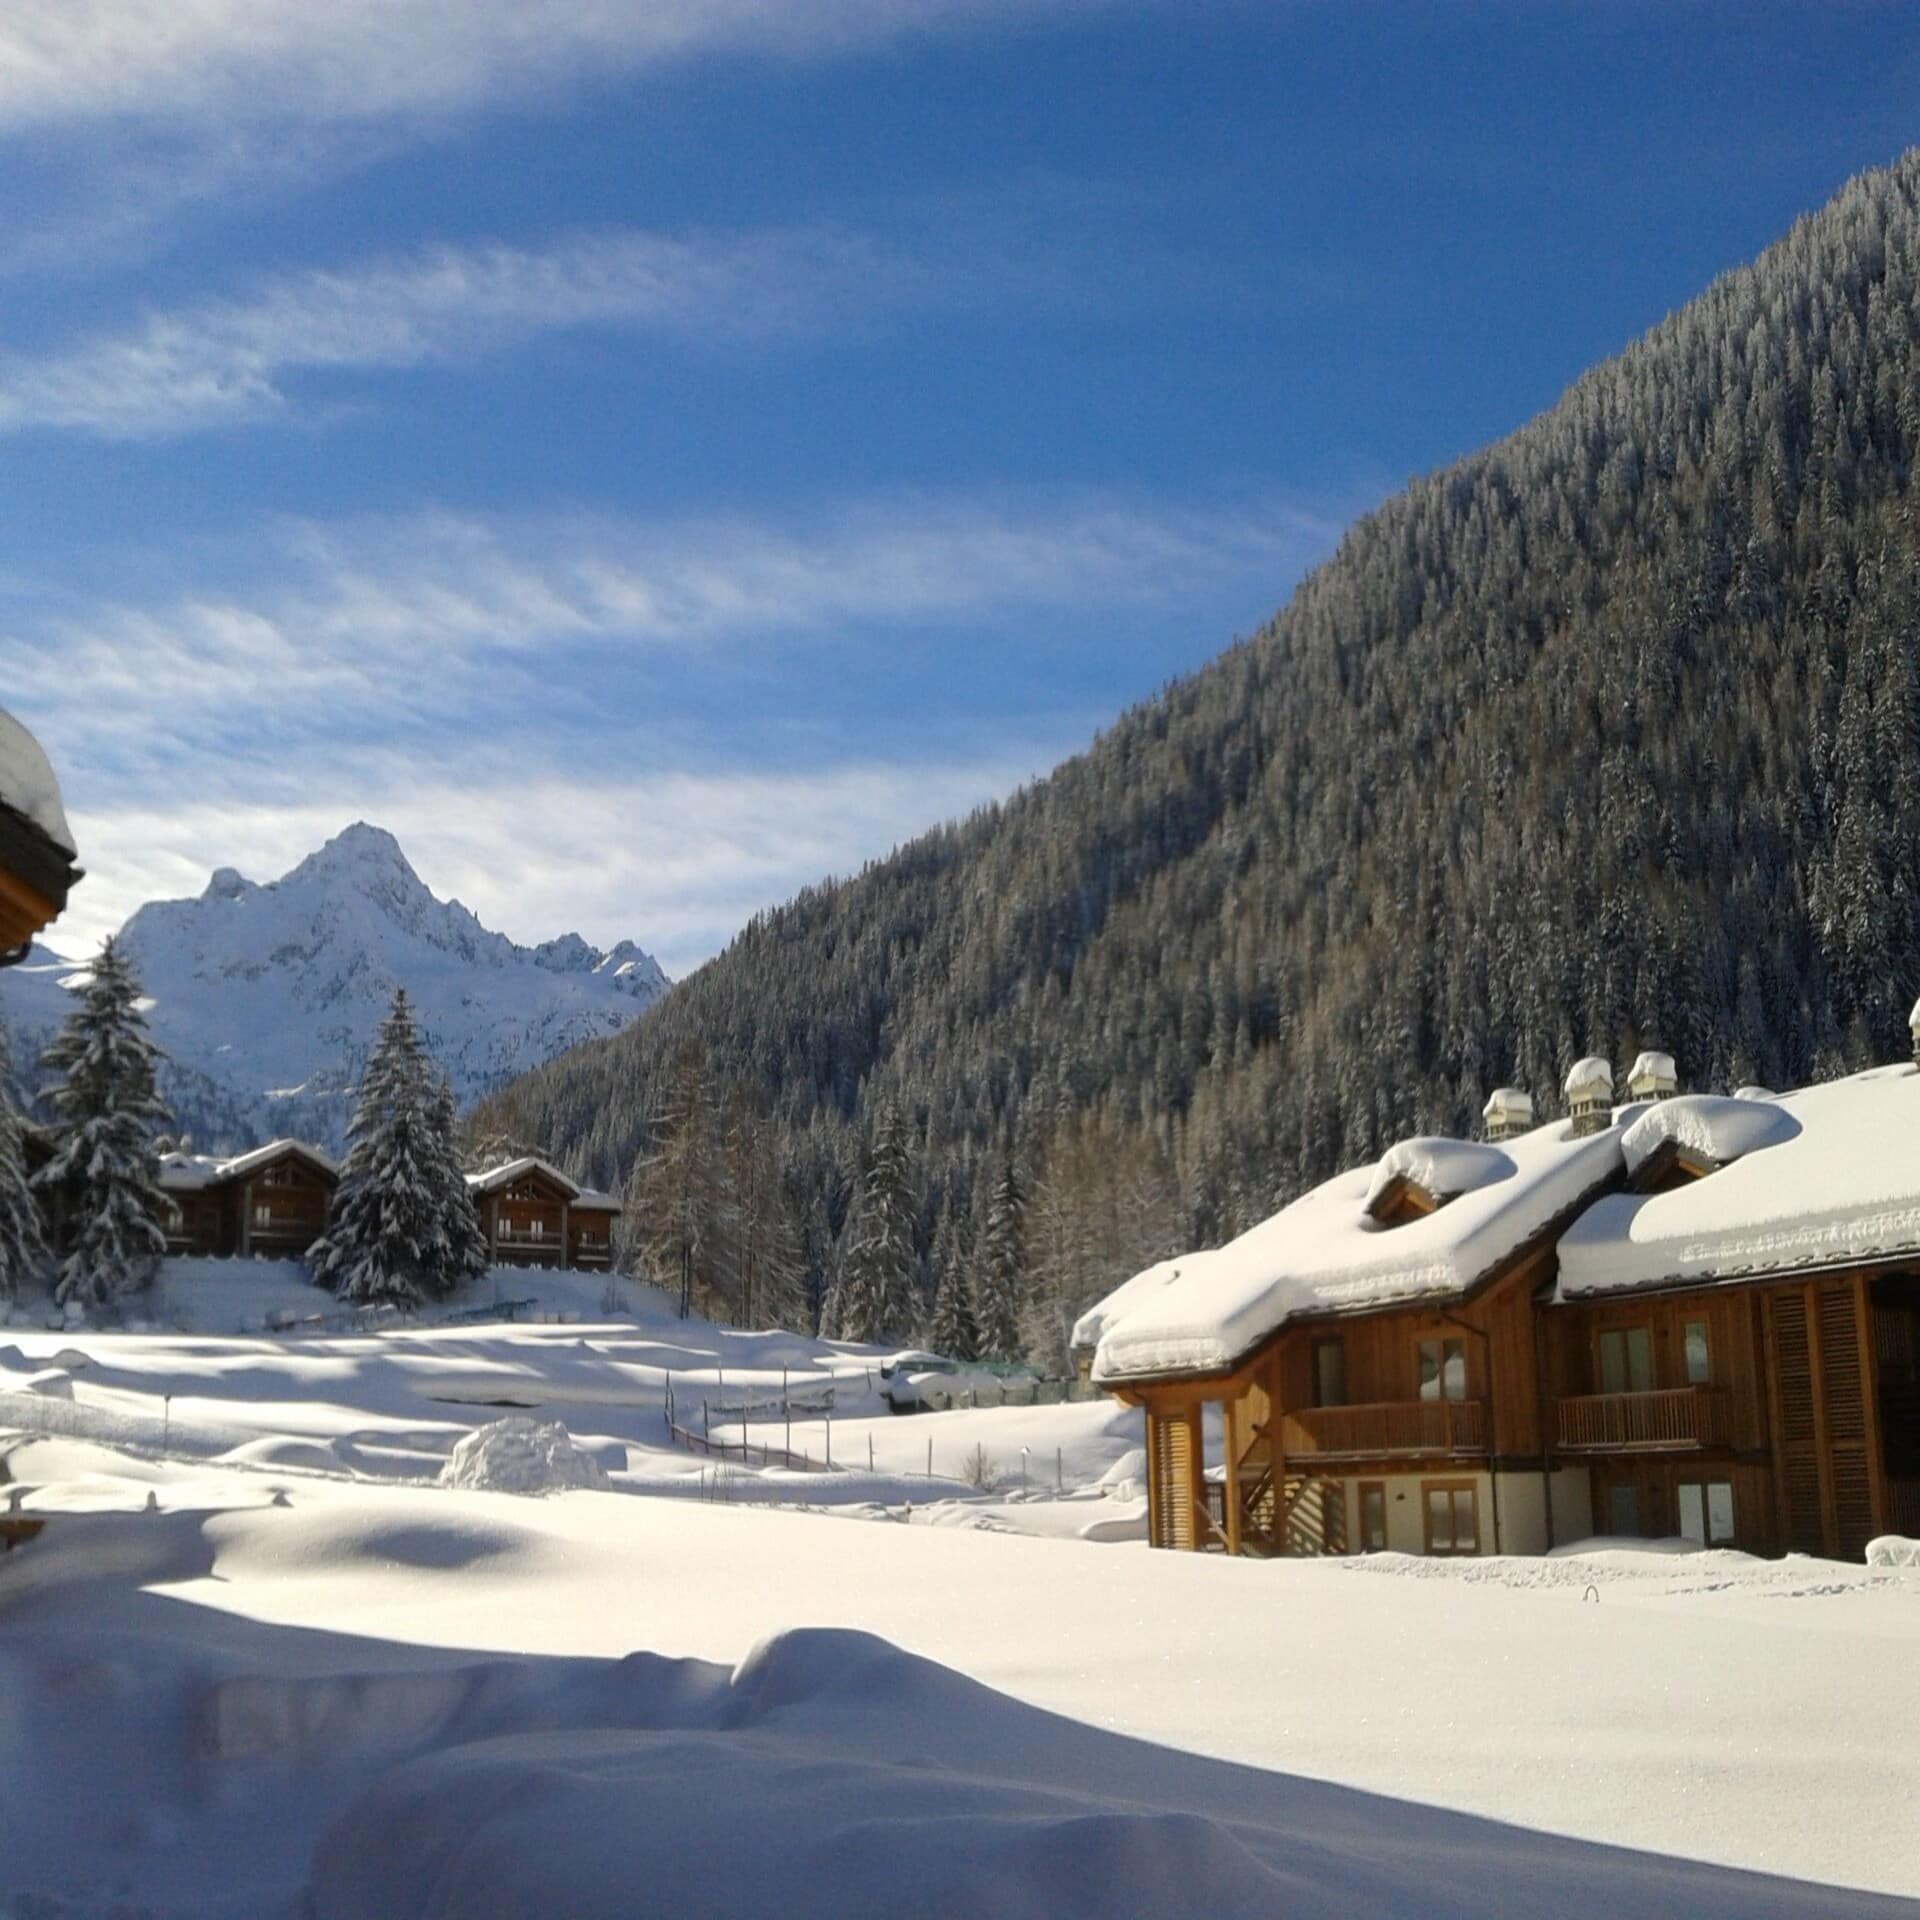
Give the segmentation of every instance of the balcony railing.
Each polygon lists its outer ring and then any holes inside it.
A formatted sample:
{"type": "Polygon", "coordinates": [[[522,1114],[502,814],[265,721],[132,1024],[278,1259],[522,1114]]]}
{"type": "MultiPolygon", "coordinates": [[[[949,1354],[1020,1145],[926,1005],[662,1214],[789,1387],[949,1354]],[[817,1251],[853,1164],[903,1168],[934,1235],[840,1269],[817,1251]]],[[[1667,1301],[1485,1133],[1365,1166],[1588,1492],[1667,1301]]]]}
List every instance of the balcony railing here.
{"type": "Polygon", "coordinates": [[[1487,1420],[1484,1402],[1446,1399],[1364,1404],[1293,1410],[1282,1416],[1282,1447],[1289,1459],[1296,1455],[1356,1459],[1401,1455],[1478,1455],[1487,1453],[1487,1420]]]}
{"type": "Polygon", "coordinates": [[[1728,1397],[1725,1390],[1696,1385],[1673,1389],[1602,1394],[1561,1398],[1556,1406],[1556,1445],[1563,1452],[1679,1451],[1719,1447],[1729,1443],[1728,1397]]]}

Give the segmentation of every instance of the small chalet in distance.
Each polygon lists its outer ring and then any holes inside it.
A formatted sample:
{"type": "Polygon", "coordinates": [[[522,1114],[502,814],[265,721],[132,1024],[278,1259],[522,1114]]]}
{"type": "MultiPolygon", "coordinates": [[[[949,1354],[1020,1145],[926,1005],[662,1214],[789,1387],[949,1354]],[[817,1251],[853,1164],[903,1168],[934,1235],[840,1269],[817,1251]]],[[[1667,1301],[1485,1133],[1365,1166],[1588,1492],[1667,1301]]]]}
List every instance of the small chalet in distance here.
{"type": "Polygon", "coordinates": [[[1484,1141],[1420,1138],[1398,1143],[1374,1166],[1336,1176],[1225,1247],[1164,1262],[1126,1282],[1074,1329],[1096,1383],[1145,1410],[1151,1544],[1258,1556],[1395,1550],[1421,1554],[1534,1553],[1593,1533],[1857,1557],[1877,1533],[1920,1534],[1920,1164],[1907,1145],[1920,1127],[1920,1007],[1915,1008],[1916,1064],[1876,1069],[1789,1094],[1680,1095],[1669,1055],[1641,1054],[1617,1108],[1609,1063],[1586,1058],[1567,1075],[1568,1118],[1536,1126],[1526,1093],[1500,1088],[1487,1103],[1484,1141]]]}
{"type": "Polygon", "coordinates": [[[495,1264],[570,1268],[594,1271],[611,1269],[613,1232],[622,1210],[618,1199],[581,1185],[543,1159],[526,1154],[486,1171],[467,1175],[495,1264]]]}
{"type": "Polygon", "coordinates": [[[340,1169],[328,1155],[297,1140],[281,1139],[237,1156],[221,1157],[176,1150],[161,1154],[158,1183],[163,1197],[163,1224],[169,1255],[302,1259],[322,1232],[340,1169]]]}

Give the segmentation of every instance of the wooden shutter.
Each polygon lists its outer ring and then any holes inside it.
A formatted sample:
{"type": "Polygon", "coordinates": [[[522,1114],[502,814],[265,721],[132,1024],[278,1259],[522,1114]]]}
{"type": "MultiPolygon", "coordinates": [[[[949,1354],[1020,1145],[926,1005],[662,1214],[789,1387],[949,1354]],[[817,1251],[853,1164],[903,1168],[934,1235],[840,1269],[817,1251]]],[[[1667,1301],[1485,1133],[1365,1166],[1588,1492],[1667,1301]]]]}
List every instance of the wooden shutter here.
{"type": "Polygon", "coordinates": [[[1860,1336],[1852,1281],[1823,1284],[1816,1295],[1826,1435],[1830,1454],[1833,1491],[1833,1544],[1840,1555],[1860,1558],[1873,1535],[1872,1482],[1860,1336]]]}
{"type": "Polygon", "coordinates": [[[1184,1412],[1170,1413],[1150,1411],[1148,1421],[1150,1492],[1152,1512],[1151,1545],[1189,1550],[1194,1544],[1192,1424],[1184,1412]]]}
{"type": "Polygon", "coordinates": [[[1817,1556],[1825,1546],[1814,1396],[1813,1359],[1804,1297],[1796,1291],[1771,1295],[1768,1303],[1775,1365],[1776,1435],[1783,1509],[1781,1517],[1787,1547],[1817,1556]]]}

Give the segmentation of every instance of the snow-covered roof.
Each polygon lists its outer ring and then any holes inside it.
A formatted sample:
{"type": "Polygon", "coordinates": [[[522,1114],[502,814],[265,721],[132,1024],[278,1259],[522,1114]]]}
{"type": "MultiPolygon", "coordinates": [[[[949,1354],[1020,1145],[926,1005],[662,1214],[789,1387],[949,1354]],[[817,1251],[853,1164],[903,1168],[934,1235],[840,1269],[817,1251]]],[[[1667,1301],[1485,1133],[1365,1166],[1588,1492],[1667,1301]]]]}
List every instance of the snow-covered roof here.
{"type": "Polygon", "coordinates": [[[64,812],[58,781],[44,751],[32,734],[11,715],[0,709],[0,802],[23,816],[68,857],[76,855],[76,843],[64,812]]]}
{"type": "Polygon", "coordinates": [[[596,1211],[619,1212],[623,1210],[622,1202],[615,1196],[600,1190],[581,1187],[570,1204],[575,1211],[596,1211]]]}
{"type": "Polygon", "coordinates": [[[1591,1090],[1610,1092],[1614,1083],[1610,1062],[1600,1056],[1586,1056],[1574,1063],[1566,1077],[1564,1089],[1569,1097],[1591,1090]]]}
{"type": "Polygon", "coordinates": [[[1723,1167],[1748,1153],[1790,1139],[1801,1130],[1798,1122],[1776,1101],[1689,1094],[1651,1104],[1622,1136],[1622,1153],[1630,1176],[1664,1147],[1674,1145],[1696,1159],[1723,1167]]]}
{"type": "Polygon", "coordinates": [[[477,1192],[493,1191],[533,1172],[539,1172],[563,1187],[570,1201],[580,1196],[583,1190],[573,1179],[539,1156],[524,1155],[478,1173],[469,1173],[466,1177],[468,1185],[477,1192]]]}
{"type": "Polygon", "coordinates": [[[1880,1068],[1769,1099],[1681,1098],[1646,1108],[1621,1143],[1630,1162],[1643,1159],[1668,1138],[1721,1165],[1699,1179],[1658,1195],[1606,1195],[1573,1224],[1559,1243],[1559,1297],[1576,1298],[1631,1288],[1737,1278],[1920,1251],[1920,1159],[1909,1146],[1920,1126],[1920,1069],[1905,1064],[1880,1068]]]}
{"type": "Polygon", "coordinates": [[[323,1151],[304,1142],[282,1138],[235,1156],[217,1156],[174,1151],[160,1156],[159,1184],[163,1189],[176,1192],[198,1191],[247,1175],[288,1155],[300,1156],[337,1179],[339,1165],[323,1151]]]}
{"type": "Polygon", "coordinates": [[[1167,1373],[1208,1373],[1228,1370],[1292,1319],[1465,1294],[1550,1225],[1622,1172],[1621,1130],[1645,1108],[1620,1108],[1614,1127],[1577,1138],[1566,1121],[1555,1121],[1494,1147],[1431,1139],[1402,1143],[1376,1167],[1351,1170],[1324,1183],[1224,1247],[1169,1260],[1136,1276],[1081,1318],[1073,1344],[1097,1346],[1092,1375],[1103,1383],[1167,1373]],[[1469,1184],[1432,1213],[1389,1227],[1369,1217],[1366,1204],[1389,1161],[1426,1166],[1443,1183],[1469,1175],[1469,1184]]]}
{"type": "Polygon", "coordinates": [[[1397,1181],[1406,1180],[1437,1200],[1452,1197],[1507,1177],[1514,1171],[1512,1159],[1499,1147],[1435,1136],[1422,1136],[1395,1143],[1377,1164],[1363,1204],[1370,1214],[1386,1190],[1397,1181]]]}

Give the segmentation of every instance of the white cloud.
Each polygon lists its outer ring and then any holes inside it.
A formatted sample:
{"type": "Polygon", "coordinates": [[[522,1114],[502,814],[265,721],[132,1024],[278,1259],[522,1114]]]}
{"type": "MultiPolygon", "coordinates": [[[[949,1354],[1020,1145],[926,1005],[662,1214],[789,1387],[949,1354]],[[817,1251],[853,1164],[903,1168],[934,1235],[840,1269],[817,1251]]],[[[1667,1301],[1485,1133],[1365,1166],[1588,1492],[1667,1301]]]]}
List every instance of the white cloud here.
{"type": "Polygon", "coordinates": [[[1021,656],[1101,644],[1115,611],[1269,604],[1334,541],[1337,523],[1284,505],[1180,506],[1140,499],[1030,494],[856,503],[809,521],[420,520],[281,528],[228,559],[240,579],[97,605],[23,600],[0,640],[0,688],[54,756],[89,875],[59,931],[64,942],[95,942],[144,899],[197,892],[216,865],[273,877],[356,816],[396,831],[426,879],[519,939],[547,938],[574,925],[600,943],[634,936],[678,971],[716,950],[749,915],[1040,772],[1105,717],[1027,677],[1021,656]],[[924,667],[972,635],[993,667],[929,703],[924,667]],[[886,730],[869,734],[842,713],[861,674],[873,677],[886,730]]]}
{"type": "Polygon", "coordinates": [[[487,924],[528,943],[577,929],[601,946],[635,937],[677,978],[719,949],[752,914],[831,874],[847,874],[918,831],[1012,790],[1055,758],[1063,742],[966,761],[835,763],[795,773],[665,771],[601,782],[532,776],[505,757],[484,757],[458,778],[418,779],[398,765],[366,769],[350,800],[334,805],[291,797],[242,802],[237,792],[167,804],[76,811],[74,821],[90,870],[53,933],[62,951],[89,951],[143,901],[198,893],[215,867],[234,865],[254,879],[275,878],[356,817],[393,830],[422,878],[442,897],[460,897],[487,924]]]}
{"type": "Polygon", "coordinates": [[[593,326],[672,333],[707,340],[800,330],[934,298],[978,298],[983,288],[854,236],[827,230],[777,230],[743,234],[676,236],[626,230],[575,236],[543,249],[440,246],[414,255],[280,277],[248,296],[151,314],[131,329],[99,335],[56,355],[0,358],[0,431],[52,426],[129,440],[259,422],[289,411],[288,376],[333,370],[396,369],[472,360],[551,330],[593,326]]]}
{"type": "Polygon", "coordinates": [[[618,71],[715,51],[797,57],[835,53],[908,35],[1085,11],[1095,0],[13,0],[0,15],[0,128],[72,124],[104,118],[360,121],[380,116],[440,114],[618,71]]]}

